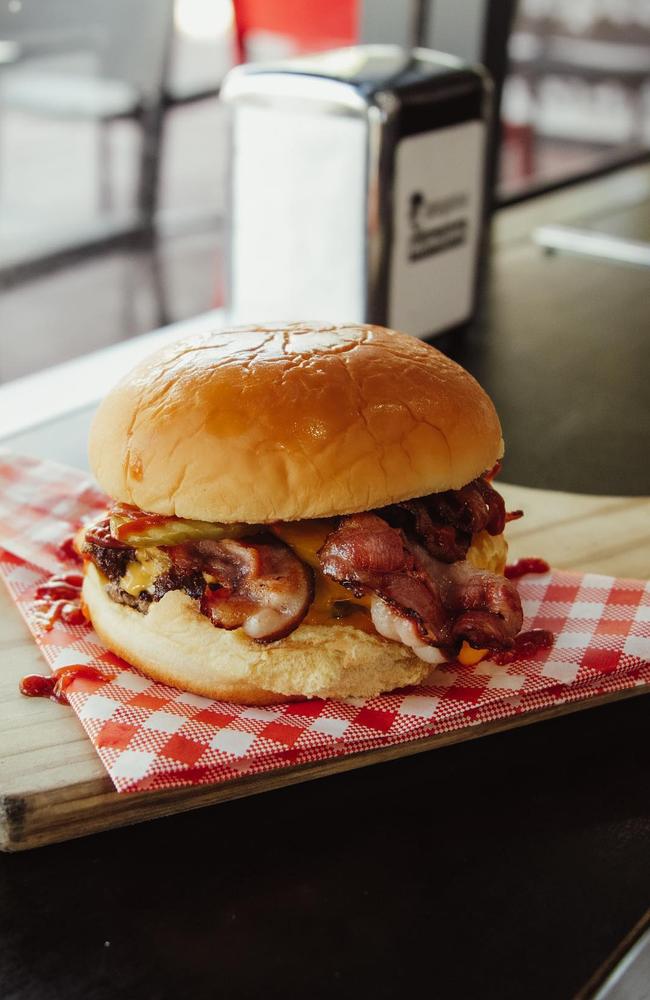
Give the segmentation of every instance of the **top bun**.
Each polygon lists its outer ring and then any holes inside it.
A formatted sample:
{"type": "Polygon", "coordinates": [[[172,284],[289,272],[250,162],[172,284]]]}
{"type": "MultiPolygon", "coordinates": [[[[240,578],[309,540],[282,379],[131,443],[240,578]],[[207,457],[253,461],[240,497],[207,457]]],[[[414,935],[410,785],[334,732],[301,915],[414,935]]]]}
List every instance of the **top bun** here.
{"type": "Polygon", "coordinates": [[[90,435],[90,463],[99,483],[115,499],[157,513],[210,521],[260,523],[353,513],[447,489],[458,489],[495,464],[503,452],[500,424],[491,400],[467,372],[431,346],[406,335],[375,326],[299,323],[234,327],[176,343],[152,355],[125,377],[106,397],[95,416],[90,435]]]}

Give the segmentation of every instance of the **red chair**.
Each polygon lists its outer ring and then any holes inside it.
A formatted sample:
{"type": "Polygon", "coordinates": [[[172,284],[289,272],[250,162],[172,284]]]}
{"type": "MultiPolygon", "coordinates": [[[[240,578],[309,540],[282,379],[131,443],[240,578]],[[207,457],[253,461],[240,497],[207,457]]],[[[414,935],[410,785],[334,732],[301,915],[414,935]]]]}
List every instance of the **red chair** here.
{"type": "Polygon", "coordinates": [[[296,53],[305,53],[354,44],[358,39],[359,0],[329,0],[315,4],[312,0],[233,0],[238,62],[245,62],[249,53],[248,42],[255,33],[274,35],[290,42],[292,51],[296,53]]]}

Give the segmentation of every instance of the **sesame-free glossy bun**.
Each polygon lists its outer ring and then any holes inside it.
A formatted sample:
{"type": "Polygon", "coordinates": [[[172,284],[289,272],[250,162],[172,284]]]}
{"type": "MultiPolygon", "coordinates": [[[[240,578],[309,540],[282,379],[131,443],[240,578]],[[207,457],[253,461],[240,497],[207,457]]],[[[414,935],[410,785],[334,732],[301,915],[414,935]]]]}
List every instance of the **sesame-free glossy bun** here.
{"type": "Polygon", "coordinates": [[[95,415],[90,441],[90,462],[99,483],[115,499],[155,513],[212,521],[260,523],[352,513],[464,485],[495,464],[503,451],[500,426],[491,400],[468,373],[427,343],[377,326],[298,324],[230,328],[168,346],[141,363],[110,392],[95,415]]]}
{"type": "Polygon", "coordinates": [[[264,646],[248,638],[241,629],[229,631],[215,627],[198,609],[198,603],[181,591],[170,591],[144,613],[114,602],[105,591],[106,581],[92,563],[86,563],[82,598],[101,643],[153,679],[208,697],[252,705],[264,705],[304,697],[370,697],[400,687],[420,683],[430,671],[430,666],[417,658],[408,647],[349,626],[302,625],[282,640],[264,646]]]}

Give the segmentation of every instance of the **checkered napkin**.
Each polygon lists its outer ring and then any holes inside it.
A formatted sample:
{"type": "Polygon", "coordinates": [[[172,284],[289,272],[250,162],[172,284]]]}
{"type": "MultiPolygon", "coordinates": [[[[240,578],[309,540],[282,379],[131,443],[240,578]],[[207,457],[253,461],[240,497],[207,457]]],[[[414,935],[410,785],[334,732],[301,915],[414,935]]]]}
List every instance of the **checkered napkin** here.
{"type": "Polygon", "coordinates": [[[89,625],[73,626],[58,623],[48,632],[42,632],[33,609],[34,591],[51,573],[67,569],[59,544],[82,522],[106,507],[106,498],[79,470],[0,452],[0,572],[51,668],[85,663],[100,668],[105,680],[76,679],[68,690],[69,700],[119,791],[177,787],[217,782],[396,744],[608,693],[650,684],[650,584],[590,574],[581,575],[558,572],[523,578],[519,584],[525,615],[525,628],[548,628],[557,636],[552,650],[540,650],[533,658],[501,666],[486,660],[467,667],[449,663],[434,669],[424,685],[369,699],[311,700],[265,708],[251,708],[204,698],[150,681],[116,656],[104,650],[89,625]]]}

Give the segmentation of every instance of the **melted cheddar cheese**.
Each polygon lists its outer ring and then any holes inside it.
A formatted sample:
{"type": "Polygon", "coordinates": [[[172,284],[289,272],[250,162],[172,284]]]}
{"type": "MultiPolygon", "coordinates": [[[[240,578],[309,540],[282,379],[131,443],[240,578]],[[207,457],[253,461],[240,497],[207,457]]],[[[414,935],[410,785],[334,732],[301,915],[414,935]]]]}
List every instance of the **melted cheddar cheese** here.
{"type": "Polygon", "coordinates": [[[462,665],[469,666],[477,663],[487,656],[489,651],[486,649],[476,649],[468,644],[465,640],[463,642],[461,649],[456,658],[462,665]]]}
{"type": "Polygon", "coordinates": [[[127,566],[126,572],[119,582],[119,586],[131,596],[136,597],[152,587],[157,577],[168,570],[172,564],[168,555],[161,549],[157,547],[150,547],[136,550],[134,559],[127,566]]]}
{"type": "Polygon", "coordinates": [[[487,570],[502,576],[507,558],[507,543],[503,535],[493,536],[484,530],[474,535],[466,557],[469,562],[478,569],[487,570]]]}
{"type": "Polygon", "coordinates": [[[304,562],[313,568],[320,571],[320,566],[317,553],[324,543],[327,536],[335,527],[337,522],[337,518],[321,518],[311,520],[291,522],[277,522],[270,527],[273,533],[288,545],[297,555],[304,562]]]}
{"type": "Polygon", "coordinates": [[[315,595],[304,623],[318,625],[333,625],[342,624],[355,627],[377,634],[370,618],[370,596],[357,598],[349,591],[335,581],[331,580],[323,575],[318,558],[318,551],[324,543],[327,536],[336,526],[336,518],[326,518],[300,522],[283,522],[273,525],[272,531],[293,550],[299,558],[314,570],[315,595]]]}

